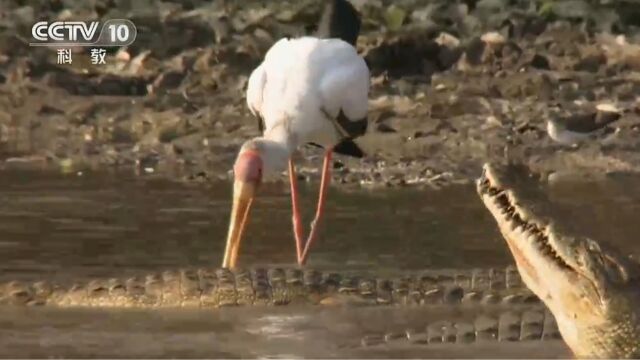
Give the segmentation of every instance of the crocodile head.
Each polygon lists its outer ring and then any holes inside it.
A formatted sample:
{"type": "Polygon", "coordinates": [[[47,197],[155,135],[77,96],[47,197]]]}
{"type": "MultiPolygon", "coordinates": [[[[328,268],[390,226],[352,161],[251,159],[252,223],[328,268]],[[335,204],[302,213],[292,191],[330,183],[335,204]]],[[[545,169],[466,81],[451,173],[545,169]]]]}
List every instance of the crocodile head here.
{"type": "Polygon", "coordinates": [[[547,306],[556,319],[561,336],[577,357],[592,357],[623,358],[640,356],[640,266],[629,258],[589,238],[572,237],[561,234],[553,225],[544,222],[522,206],[515,192],[503,185],[497,171],[489,165],[485,165],[482,176],[477,180],[477,190],[484,203],[497,222],[499,228],[509,247],[524,282],[547,306]]]}

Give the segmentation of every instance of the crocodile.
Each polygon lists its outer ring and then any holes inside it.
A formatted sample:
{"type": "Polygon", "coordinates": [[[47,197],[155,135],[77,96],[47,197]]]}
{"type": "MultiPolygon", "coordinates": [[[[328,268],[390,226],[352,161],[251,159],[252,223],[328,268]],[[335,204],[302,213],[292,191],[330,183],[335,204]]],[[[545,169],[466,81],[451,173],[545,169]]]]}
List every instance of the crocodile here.
{"type": "Polygon", "coordinates": [[[382,345],[389,346],[409,344],[414,345],[453,344],[468,344],[497,341],[502,342],[544,341],[561,339],[554,317],[546,310],[530,309],[519,313],[511,310],[502,312],[498,315],[480,314],[470,321],[458,321],[440,320],[427,324],[419,329],[408,329],[404,331],[392,331],[381,334],[368,334],[361,339],[361,346],[368,347],[382,345]]]}
{"type": "Polygon", "coordinates": [[[251,270],[230,270],[226,268],[170,271],[125,279],[97,279],[65,285],[41,281],[32,283],[12,281],[0,285],[0,304],[70,307],[135,307],[139,308],[176,307],[207,308],[230,306],[305,304],[323,305],[338,304],[382,305],[430,305],[463,303],[478,304],[529,305],[539,303],[539,299],[523,285],[515,267],[497,269],[476,269],[469,271],[444,271],[426,270],[395,277],[372,277],[325,272],[308,269],[288,268],[258,268],[251,270]]]}
{"type": "Polygon", "coordinates": [[[513,256],[523,281],[543,302],[555,317],[563,339],[576,357],[591,358],[640,358],[640,264],[604,243],[585,237],[567,235],[556,223],[542,218],[543,214],[532,212],[532,204],[523,205],[524,193],[513,191],[508,172],[486,163],[482,175],[476,182],[477,191],[485,205],[494,218],[513,256]]]}

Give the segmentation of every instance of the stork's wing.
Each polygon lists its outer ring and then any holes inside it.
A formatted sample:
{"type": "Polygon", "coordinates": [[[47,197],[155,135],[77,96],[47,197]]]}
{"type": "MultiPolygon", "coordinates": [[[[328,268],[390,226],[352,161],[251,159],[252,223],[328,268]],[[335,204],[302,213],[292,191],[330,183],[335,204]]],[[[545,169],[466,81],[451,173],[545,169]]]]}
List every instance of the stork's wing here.
{"type": "Polygon", "coordinates": [[[262,64],[254,70],[249,78],[246,96],[248,106],[253,115],[257,118],[259,131],[264,133],[265,127],[264,120],[261,113],[261,109],[263,100],[263,92],[266,81],[266,73],[262,64]]]}
{"type": "Polygon", "coordinates": [[[327,117],[332,120],[343,137],[351,139],[364,135],[367,127],[368,95],[370,84],[369,70],[361,57],[356,55],[331,69],[323,78],[320,85],[321,103],[321,108],[327,117]]]}
{"type": "Polygon", "coordinates": [[[370,78],[369,71],[363,59],[354,53],[355,56],[348,58],[343,62],[332,68],[322,80],[320,86],[321,100],[322,98],[321,108],[328,120],[332,121],[344,139],[333,148],[335,152],[356,157],[363,157],[364,153],[352,139],[365,135],[368,123],[367,115],[368,107],[368,95],[370,84],[370,78]]]}

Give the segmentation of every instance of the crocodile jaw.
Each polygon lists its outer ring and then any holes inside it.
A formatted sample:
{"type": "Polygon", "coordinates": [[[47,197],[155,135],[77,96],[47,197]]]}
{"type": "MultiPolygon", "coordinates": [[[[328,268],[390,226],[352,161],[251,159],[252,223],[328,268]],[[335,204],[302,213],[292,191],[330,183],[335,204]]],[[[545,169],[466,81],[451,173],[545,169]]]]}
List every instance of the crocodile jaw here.
{"type": "Polygon", "coordinates": [[[494,217],[512,253],[523,281],[547,306],[554,315],[564,340],[578,357],[636,357],[640,355],[640,315],[636,312],[640,306],[639,285],[632,275],[637,269],[637,264],[632,264],[602,249],[592,240],[566,237],[559,234],[550,226],[544,224],[520,205],[512,191],[506,189],[489,165],[485,165],[483,175],[477,182],[477,190],[485,205],[494,217]]]}
{"type": "Polygon", "coordinates": [[[552,290],[560,283],[573,282],[578,274],[572,266],[572,262],[563,256],[566,251],[561,247],[551,227],[541,223],[530,213],[519,205],[512,191],[504,188],[490,166],[485,166],[483,177],[478,180],[477,185],[478,192],[487,208],[497,222],[499,229],[512,253],[520,272],[527,285],[542,299],[548,299],[552,297],[552,290]],[[553,275],[556,281],[548,281],[547,276],[553,275]]]}

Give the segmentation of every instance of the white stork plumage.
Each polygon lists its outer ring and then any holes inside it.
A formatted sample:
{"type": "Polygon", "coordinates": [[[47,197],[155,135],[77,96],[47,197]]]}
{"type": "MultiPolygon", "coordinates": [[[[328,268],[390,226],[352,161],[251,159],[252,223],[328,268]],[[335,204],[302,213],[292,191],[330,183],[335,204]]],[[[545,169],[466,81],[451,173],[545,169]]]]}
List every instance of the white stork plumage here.
{"type": "Polygon", "coordinates": [[[306,261],[310,247],[316,238],[317,228],[322,215],[327,188],[330,178],[332,152],[358,157],[365,155],[352,140],[366,132],[367,125],[368,95],[370,84],[369,70],[363,58],[358,55],[355,46],[360,26],[359,15],[347,0],[329,0],[315,36],[279,40],[268,50],[263,61],[252,73],[248,81],[247,104],[251,112],[257,117],[262,136],[251,139],[244,143],[240,150],[234,166],[234,197],[223,267],[233,268],[236,264],[243,231],[257,187],[263,179],[278,174],[288,168],[291,186],[293,225],[298,263],[302,265],[306,261]],[[291,156],[297,148],[309,143],[324,147],[325,153],[317,208],[308,238],[303,242],[303,230],[298,205],[298,196],[295,169],[291,156]]]}

